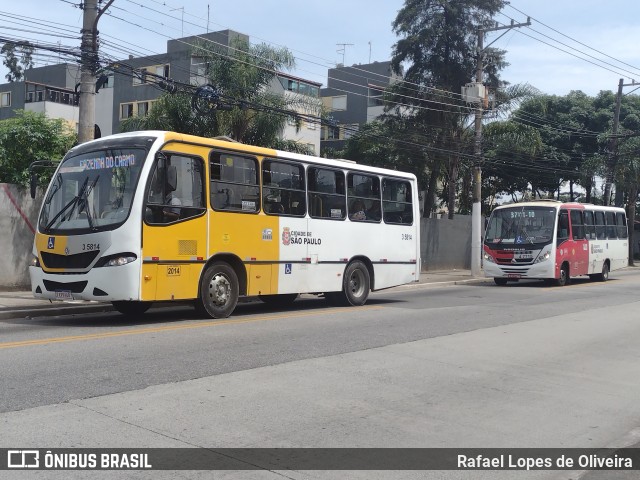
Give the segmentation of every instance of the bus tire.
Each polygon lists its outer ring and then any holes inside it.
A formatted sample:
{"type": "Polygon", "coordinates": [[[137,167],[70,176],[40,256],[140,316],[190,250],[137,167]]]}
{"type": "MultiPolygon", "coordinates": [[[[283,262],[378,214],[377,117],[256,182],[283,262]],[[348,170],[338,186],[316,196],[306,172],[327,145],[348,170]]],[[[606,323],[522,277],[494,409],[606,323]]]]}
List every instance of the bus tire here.
{"type": "Polygon", "coordinates": [[[368,298],[370,291],[370,275],[367,267],[363,262],[356,260],[348,265],[345,271],[344,275],[342,296],[344,297],[345,304],[353,306],[360,306],[364,304],[368,298]]]}
{"type": "Polygon", "coordinates": [[[496,285],[504,286],[505,285],[509,282],[508,281],[506,278],[497,277],[494,277],[494,281],[496,285]]]}
{"type": "Polygon", "coordinates": [[[259,299],[266,304],[271,306],[282,307],[287,306],[293,303],[297,298],[298,294],[293,293],[289,294],[285,294],[263,295],[259,295],[259,299]]]}
{"type": "Polygon", "coordinates": [[[608,280],[609,276],[609,266],[608,262],[604,262],[601,273],[596,275],[596,279],[601,282],[605,282],[608,280]]]}
{"type": "Polygon", "coordinates": [[[569,267],[566,263],[561,266],[560,273],[560,277],[555,280],[556,285],[561,287],[566,285],[570,282],[569,267]]]}
{"type": "Polygon", "coordinates": [[[112,304],[115,310],[122,314],[126,316],[136,316],[143,315],[151,306],[153,302],[133,301],[113,301],[112,304]]]}
{"type": "Polygon", "coordinates": [[[370,290],[370,275],[366,266],[360,261],[354,261],[348,265],[344,272],[343,287],[342,291],[332,292],[325,292],[324,297],[328,304],[334,306],[360,306],[364,304],[368,298],[370,290]]]}
{"type": "Polygon", "coordinates": [[[199,298],[195,302],[196,309],[199,314],[213,318],[226,318],[231,314],[237,305],[239,294],[239,283],[237,275],[235,271],[230,265],[225,262],[215,262],[207,267],[201,279],[199,298]]]}

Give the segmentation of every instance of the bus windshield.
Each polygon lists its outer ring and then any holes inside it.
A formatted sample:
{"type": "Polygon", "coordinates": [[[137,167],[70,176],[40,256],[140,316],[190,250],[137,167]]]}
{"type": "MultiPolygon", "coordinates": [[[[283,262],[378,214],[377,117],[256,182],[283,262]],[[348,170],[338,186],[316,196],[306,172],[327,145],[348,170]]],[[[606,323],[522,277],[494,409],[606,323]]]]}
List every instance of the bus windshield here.
{"type": "Polygon", "coordinates": [[[51,182],[50,188],[44,201],[39,223],[40,231],[52,234],[73,231],[81,233],[111,229],[125,221],[128,216],[139,175],[147,152],[141,148],[111,148],[81,154],[64,159],[51,182]]]}
{"type": "Polygon", "coordinates": [[[492,244],[530,245],[535,244],[547,244],[552,242],[557,211],[556,208],[539,206],[520,206],[514,205],[514,207],[498,209],[493,212],[490,218],[485,237],[485,243],[492,244]]]}

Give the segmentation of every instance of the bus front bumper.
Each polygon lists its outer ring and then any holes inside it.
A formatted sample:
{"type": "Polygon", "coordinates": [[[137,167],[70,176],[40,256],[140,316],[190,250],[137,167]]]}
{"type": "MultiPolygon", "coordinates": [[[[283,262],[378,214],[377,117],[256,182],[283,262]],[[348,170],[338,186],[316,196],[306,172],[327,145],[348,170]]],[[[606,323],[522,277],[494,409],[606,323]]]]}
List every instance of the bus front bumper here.
{"type": "Polygon", "coordinates": [[[128,264],[119,266],[94,268],[87,273],[71,274],[57,274],[44,272],[41,267],[29,266],[32,294],[37,298],[68,301],[73,300],[82,300],[107,302],[140,299],[140,260],[128,264]]]}
{"type": "Polygon", "coordinates": [[[483,269],[486,277],[496,278],[523,279],[544,279],[555,278],[555,273],[554,262],[549,260],[537,264],[525,265],[514,265],[498,264],[485,261],[483,265],[483,269]]]}

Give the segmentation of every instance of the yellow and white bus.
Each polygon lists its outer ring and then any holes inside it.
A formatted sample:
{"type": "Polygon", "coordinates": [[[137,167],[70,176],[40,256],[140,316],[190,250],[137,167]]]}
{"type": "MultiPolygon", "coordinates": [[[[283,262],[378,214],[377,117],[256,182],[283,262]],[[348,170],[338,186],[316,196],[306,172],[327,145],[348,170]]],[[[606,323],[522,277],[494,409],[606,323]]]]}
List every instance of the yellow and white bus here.
{"type": "Polygon", "coordinates": [[[361,305],[366,302],[369,292],[418,281],[420,266],[420,221],[416,178],[413,174],[246,145],[222,139],[209,139],[170,132],[146,131],[109,136],[74,147],[58,165],[44,198],[34,243],[30,274],[33,296],[55,300],[90,300],[111,302],[118,311],[131,315],[144,313],[153,302],[192,301],[200,313],[211,318],[225,318],[233,312],[239,297],[258,296],[267,303],[290,303],[301,293],[323,294],[330,303],[361,305]]]}

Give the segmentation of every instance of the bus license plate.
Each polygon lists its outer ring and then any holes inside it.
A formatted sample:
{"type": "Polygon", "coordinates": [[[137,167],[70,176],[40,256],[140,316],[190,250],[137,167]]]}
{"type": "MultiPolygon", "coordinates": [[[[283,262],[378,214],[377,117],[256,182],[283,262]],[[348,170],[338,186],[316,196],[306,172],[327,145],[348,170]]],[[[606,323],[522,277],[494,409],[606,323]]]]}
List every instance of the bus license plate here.
{"type": "Polygon", "coordinates": [[[180,276],[181,274],[181,267],[179,266],[170,265],[168,266],[167,267],[167,276],[180,276]]]}
{"type": "Polygon", "coordinates": [[[58,300],[73,300],[73,297],[71,291],[55,291],[55,298],[58,300]]]}
{"type": "Polygon", "coordinates": [[[511,274],[507,274],[507,276],[508,278],[517,279],[521,278],[521,274],[509,273],[511,274]]]}

